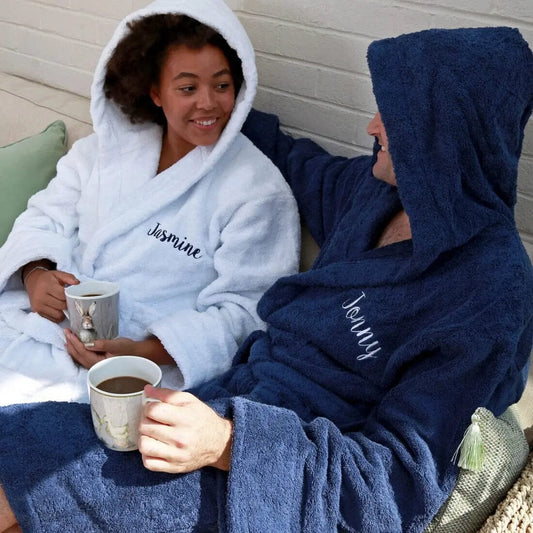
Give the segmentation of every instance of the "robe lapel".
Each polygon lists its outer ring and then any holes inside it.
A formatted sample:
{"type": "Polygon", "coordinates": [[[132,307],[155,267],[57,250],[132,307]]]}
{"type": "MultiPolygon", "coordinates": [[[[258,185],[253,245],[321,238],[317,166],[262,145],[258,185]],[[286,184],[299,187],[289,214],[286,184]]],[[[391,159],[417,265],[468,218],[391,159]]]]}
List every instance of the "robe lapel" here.
{"type": "Polygon", "coordinates": [[[210,149],[199,147],[192,151],[188,155],[160,174],[156,175],[161,147],[161,131],[159,127],[148,129],[141,137],[137,131],[134,139],[128,146],[123,145],[119,153],[108,150],[100,157],[97,171],[99,175],[97,181],[99,185],[95,204],[99,206],[98,221],[95,230],[86,247],[82,261],[82,269],[86,272],[92,272],[94,263],[103,247],[111,241],[160,211],[180,197],[202,178],[205,173],[205,165],[210,149]]]}

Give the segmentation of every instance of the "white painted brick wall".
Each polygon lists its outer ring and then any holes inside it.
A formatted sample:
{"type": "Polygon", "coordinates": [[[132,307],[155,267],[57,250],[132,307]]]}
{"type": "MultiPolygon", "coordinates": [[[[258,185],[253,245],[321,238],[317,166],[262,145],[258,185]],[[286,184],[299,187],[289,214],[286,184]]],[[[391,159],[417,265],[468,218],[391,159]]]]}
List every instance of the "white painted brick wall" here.
{"type": "MultiPolygon", "coordinates": [[[[367,153],[372,143],[365,133],[366,123],[376,110],[365,58],[367,45],[374,39],[434,27],[453,27],[506,25],[518,27],[533,48],[533,0],[227,0],[230,7],[235,10],[245,26],[256,49],[260,83],[256,107],[279,114],[284,126],[293,134],[310,136],[337,154],[367,153]]],[[[119,20],[126,14],[147,4],[147,0],[0,0],[0,69],[87,96],[94,68],[102,48],[119,20]]],[[[520,166],[519,201],[516,214],[517,222],[533,252],[533,120],[530,120],[520,166]]]]}

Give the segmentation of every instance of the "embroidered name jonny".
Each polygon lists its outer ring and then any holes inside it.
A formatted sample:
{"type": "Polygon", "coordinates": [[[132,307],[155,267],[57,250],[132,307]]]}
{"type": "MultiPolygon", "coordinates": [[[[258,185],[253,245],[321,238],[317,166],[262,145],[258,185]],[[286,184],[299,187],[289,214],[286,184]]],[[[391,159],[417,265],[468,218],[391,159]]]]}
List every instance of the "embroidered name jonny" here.
{"type": "Polygon", "coordinates": [[[365,327],[365,318],[361,313],[361,308],[357,304],[366,297],[365,293],[361,290],[361,295],[353,301],[347,300],[342,304],[342,309],[347,311],[345,315],[351,325],[350,331],[356,335],[358,346],[364,349],[364,353],[357,354],[357,360],[361,361],[370,358],[375,358],[377,353],[382,349],[379,345],[379,341],[374,340],[374,335],[370,327],[365,327]]]}
{"type": "Polygon", "coordinates": [[[167,231],[167,230],[160,228],[160,224],[158,221],[155,228],[150,229],[147,233],[148,236],[152,236],[160,241],[172,245],[174,249],[187,254],[195,259],[199,259],[202,257],[200,248],[196,248],[189,242],[187,242],[187,237],[181,238],[174,234],[167,231]]]}

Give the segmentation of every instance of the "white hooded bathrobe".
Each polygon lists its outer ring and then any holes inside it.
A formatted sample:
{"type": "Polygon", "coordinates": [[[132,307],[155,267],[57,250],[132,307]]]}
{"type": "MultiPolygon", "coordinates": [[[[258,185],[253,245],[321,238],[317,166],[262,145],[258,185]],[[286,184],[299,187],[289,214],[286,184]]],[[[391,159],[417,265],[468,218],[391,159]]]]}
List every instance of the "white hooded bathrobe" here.
{"type": "Polygon", "coordinates": [[[26,211],[20,215],[0,254],[0,404],[52,400],[87,401],[85,370],[74,363],[65,350],[64,323],[58,325],[30,311],[29,300],[20,280],[20,268],[31,261],[46,258],[57,264],[57,269],[73,273],[80,281],[96,279],[120,283],[120,311],[119,336],[140,340],[154,334],[176,361],[178,370],[171,366],[164,368],[164,385],[179,388],[189,388],[228,369],[238,345],[252,330],[265,327],[256,314],[256,304],[263,293],[278,277],[296,272],[299,252],[299,224],[296,205],[288,187],[278,170],[239,131],[252,105],[257,83],[253,49],[240,22],[222,0],[159,0],[128,16],[118,27],[98,62],[91,90],[91,113],[95,133],[75,143],[70,152],[58,163],[57,174],[48,187],[31,198],[26,211]],[[216,29],[238,53],[245,77],[230,120],[215,146],[198,147],[162,173],[157,174],[163,129],[154,123],[134,124],[102,93],[106,64],[117,44],[127,30],[127,20],[163,12],[183,13],[216,29]]]}

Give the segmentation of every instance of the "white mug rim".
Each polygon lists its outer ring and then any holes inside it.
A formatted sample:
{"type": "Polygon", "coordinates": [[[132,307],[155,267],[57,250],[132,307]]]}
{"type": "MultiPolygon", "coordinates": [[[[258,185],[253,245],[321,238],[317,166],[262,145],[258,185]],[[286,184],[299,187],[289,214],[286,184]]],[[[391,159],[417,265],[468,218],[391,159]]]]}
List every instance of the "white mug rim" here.
{"type": "MultiPolygon", "coordinates": [[[[143,377],[138,379],[144,379],[150,383],[153,387],[157,387],[160,385],[162,378],[162,372],[160,367],[154,362],[148,359],[139,356],[123,355],[101,360],[88,370],[87,377],[87,381],[88,387],[96,393],[100,395],[115,398],[129,398],[138,396],[143,394],[144,390],[137,391],[132,393],[113,393],[101,390],[91,382],[91,371],[100,369],[103,366],[109,364],[109,361],[116,358],[125,358],[138,360],[142,360],[143,364],[147,363],[157,372],[158,376],[154,384],[154,380],[150,381],[143,377]]],[[[112,377],[123,377],[126,374],[120,374],[112,377]]],[[[103,380],[113,379],[110,377],[103,380]]],[[[139,376],[130,376],[134,378],[139,376]]]]}
{"type": "Polygon", "coordinates": [[[65,288],[65,293],[68,298],[79,300],[98,300],[108,298],[119,293],[119,286],[117,283],[104,281],[85,281],[75,285],[71,285],[65,288]],[[100,291],[104,290],[104,293],[97,296],[88,296],[75,294],[71,293],[74,291],[91,290],[86,288],[84,290],[83,287],[94,286],[94,291],[100,291]]]}

